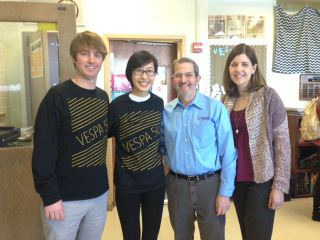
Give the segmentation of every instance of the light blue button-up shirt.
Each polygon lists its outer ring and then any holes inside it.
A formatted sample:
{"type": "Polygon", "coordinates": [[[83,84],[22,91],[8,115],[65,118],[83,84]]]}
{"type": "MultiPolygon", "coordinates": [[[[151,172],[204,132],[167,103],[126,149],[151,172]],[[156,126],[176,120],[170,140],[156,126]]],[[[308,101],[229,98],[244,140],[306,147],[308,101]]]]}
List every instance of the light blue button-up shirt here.
{"type": "Polygon", "coordinates": [[[234,190],[234,185],[236,170],[236,166],[237,152],[234,146],[233,134],[229,114],[223,104],[219,101],[203,95],[197,91],[194,101],[186,108],[180,102],[178,97],[165,106],[162,123],[160,128],[161,138],[162,154],[167,156],[167,165],[173,172],[191,176],[217,171],[221,169],[221,182],[219,191],[219,195],[230,197],[234,190]]]}

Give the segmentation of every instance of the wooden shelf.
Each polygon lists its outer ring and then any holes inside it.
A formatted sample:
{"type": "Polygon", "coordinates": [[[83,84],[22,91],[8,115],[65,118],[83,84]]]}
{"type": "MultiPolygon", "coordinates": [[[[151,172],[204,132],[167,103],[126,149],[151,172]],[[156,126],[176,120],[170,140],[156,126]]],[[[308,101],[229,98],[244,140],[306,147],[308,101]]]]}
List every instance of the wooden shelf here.
{"type": "Polygon", "coordinates": [[[313,194],[299,194],[294,197],[295,198],[302,198],[313,197],[313,194]]]}
{"type": "Polygon", "coordinates": [[[317,169],[299,169],[299,168],[295,171],[297,171],[297,173],[313,172],[317,172],[317,169]]]}
{"type": "Polygon", "coordinates": [[[312,142],[301,142],[299,143],[298,144],[299,147],[310,146],[318,146],[316,145],[312,142]]]}
{"type": "Polygon", "coordinates": [[[302,118],[301,114],[288,113],[288,120],[290,140],[291,152],[291,174],[294,178],[295,182],[293,186],[293,197],[295,198],[312,197],[313,195],[312,193],[304,194],[301,188],[304,181],[303,177],[308,177],[310,181],[306,183],[307,185],[307,189],[310,190],[312,189],[311,183],[313,175],[317,172],[317,169],[302,169],[298,168],[300,160],[306,158],[311,155],[318,151],[317,146],[312,141],[300,143],[299,141],[301,137],[300,132],[300,126],[302,118]]]}

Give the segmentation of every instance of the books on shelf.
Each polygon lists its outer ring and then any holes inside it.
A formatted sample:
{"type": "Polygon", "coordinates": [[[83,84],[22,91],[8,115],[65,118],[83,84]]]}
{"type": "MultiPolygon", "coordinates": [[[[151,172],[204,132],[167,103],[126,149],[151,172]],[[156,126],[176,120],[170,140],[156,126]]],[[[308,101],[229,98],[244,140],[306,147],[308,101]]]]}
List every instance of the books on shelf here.
{"type": "Polygon", "coordinates": [[[298,174],[296,183],[297,185],[297,190],[298,194],[313,194],[314,187],[317,177],[318,173],[311,172],[308,172],[304,173],[298,174]]]}
{"type": "Polygon", "coordinates": [[[320,150],[318,150],[318,151],[302,159],[299,159],[298,162],[298,168],[301,169],[316,169],[320,160],[320,150]]]}

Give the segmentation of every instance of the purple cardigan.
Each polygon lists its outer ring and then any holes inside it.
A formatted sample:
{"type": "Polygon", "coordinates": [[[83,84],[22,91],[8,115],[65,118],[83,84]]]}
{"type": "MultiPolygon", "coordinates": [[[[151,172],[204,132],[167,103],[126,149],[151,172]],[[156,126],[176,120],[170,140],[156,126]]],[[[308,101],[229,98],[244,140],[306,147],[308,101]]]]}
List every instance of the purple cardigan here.
{"type": "MultiPolygon", "coordinates": [[[[273,183],[272,188],[288,193],[289,189],[291,160],[291,155],[289,135],[287,115],[286,111],[281,99],[274,89],[267,86],[265,86],[256,91],[251,93],[249,103],[246,109],[246,122],[248,130],[250,151],[253,165],[254,177],[254,181],[257,183],[263,183],[273,178],[273,183]]],[[[229,112],[233,109],[235,102],[235,97],[231,98],[227,96],[224,101],[224,103],[229,112]]]]}

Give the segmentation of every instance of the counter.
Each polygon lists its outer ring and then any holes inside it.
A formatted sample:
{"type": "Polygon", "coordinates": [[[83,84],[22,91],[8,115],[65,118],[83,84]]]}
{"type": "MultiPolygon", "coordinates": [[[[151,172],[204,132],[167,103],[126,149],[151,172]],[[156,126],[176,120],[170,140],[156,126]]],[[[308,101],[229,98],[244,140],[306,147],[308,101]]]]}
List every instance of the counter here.
{"type": "Polygon", "coordinates": [[[42,224],[40,217],[40,196],[35,192],[31,168],[31,163],[33,147],[31,146],[24,146],[22,147],[10,147],[0,148],[0,239],[11,240],[44,240],[42,224]]]}
{"type": "MultiPolygon", "coordinates": [[[[44,238],[42,226],[42,222],[40,216],[40,206],[41,200],[34,187],[31,164],[32,159],[33,145],[30,141],[27,143],[23,143],[11,144],[11,147],[0,147],[0,240],[43,240],[44,238]]],[[[108,157],[109,161],[107,161],[110,190],[108,202],[108,210],[112,210],[114,203],[113,169],[112,154],[111,139],[109,139],[108,150],[108,157]]]]}

